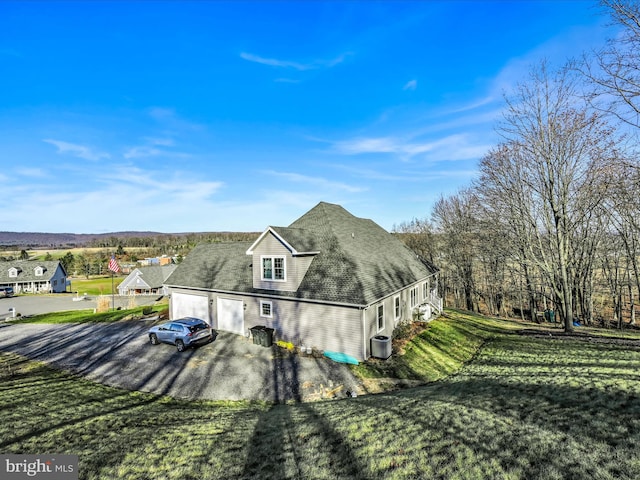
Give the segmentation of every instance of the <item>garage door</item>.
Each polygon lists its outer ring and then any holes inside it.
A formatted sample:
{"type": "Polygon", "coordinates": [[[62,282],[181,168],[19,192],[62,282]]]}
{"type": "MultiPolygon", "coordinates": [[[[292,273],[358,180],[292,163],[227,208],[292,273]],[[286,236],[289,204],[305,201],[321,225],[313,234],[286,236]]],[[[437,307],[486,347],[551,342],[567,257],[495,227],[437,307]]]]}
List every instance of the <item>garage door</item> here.
{"type": "Polygon", "coordinates": [[[193,317],[201,319],[211,324],[209,313],[209,304],[208,297],[205,296],[173,292],[171,295],[171,301],[172,319],[175,319],[185,317],[193,317]]]}
{"type": "Polygon", "coordinates": [[[217,317],[218,323],[217,328],[220,330],[227,331],[239,334],[244,334],[243,301],[219,298],[217,300],[217,317]]]}

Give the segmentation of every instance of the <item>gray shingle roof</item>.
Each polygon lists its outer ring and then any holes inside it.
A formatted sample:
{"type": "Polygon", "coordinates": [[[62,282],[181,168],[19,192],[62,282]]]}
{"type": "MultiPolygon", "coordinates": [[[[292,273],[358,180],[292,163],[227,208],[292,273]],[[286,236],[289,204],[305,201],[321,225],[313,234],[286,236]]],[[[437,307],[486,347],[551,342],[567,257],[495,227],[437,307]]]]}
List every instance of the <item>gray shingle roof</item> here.
{"type": "Polygon", "coordinates": [[[252,291],[252,257],[245,254],[253,242],[223,242],[221,243],[208,243],[197,245],[181,262],[167,280],[166,284],[172,286],[181,286],[202,289],[247,292],[252,291]]]}
{"type": "Polygon", "coordinates": [[[405,244],[372,221],[356,217],[339,205],[322,202],[290,225],[294,228],[300,228],[315,232],[322,245],[300,287],[301,296],[308,298],[320,296],[337,301],[367,305],[422,279],[433,273],[405,244]]]}
{"type": "MultiPolygon", "coordinates": [[[[370,220],[355,217],[341,206],[322,202],[287,227],[270,227],[299,252],[319,251],[296,292],[278,292],[279,295],[301,298],[358,305],[368,305],[430,275],[434,272],[398,239],[370,220]]],[[[246,255],[247,250],[252,244],[248,242],[201,244],[191,251],[167,281],[167,285],[251,293],[262,293],[252,287],[251,256],[246,255]]]]}
{"type": "Polygon", "coordinates": [[[20,260],[6,261],[0,262],[0,284],[13,283],[17,283],[34,281],[38,282],[45,281],[49,281],[54,275],[60,265],[60,261],[20,260]],[[9,277],[9,271],[13,266],[19,270],[17,277],[9,277]],[[38,266],[43,267],[44,271],[42,276],[36,276],[35,270],[38,266]]]}
{"type": "Polygon", "coordinates": [[[141,267],[137,269],[141,272],[141,277],[150,288],[157,288],[161,287],[176,268],[177,265],[155,265],[151,266],[141,267]]]}

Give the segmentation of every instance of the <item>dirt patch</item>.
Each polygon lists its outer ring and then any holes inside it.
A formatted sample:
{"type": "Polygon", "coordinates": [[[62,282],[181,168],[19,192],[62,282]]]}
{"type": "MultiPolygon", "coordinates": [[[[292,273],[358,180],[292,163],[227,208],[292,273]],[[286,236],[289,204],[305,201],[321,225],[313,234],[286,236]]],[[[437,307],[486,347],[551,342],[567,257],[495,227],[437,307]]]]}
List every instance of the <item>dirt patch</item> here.
{"type": "Polygon", "coordinates": [[[578,341],[603,344],[617,345],[640,349],[640,340],[621,337],[610,337],[591,335],[587,333],[577,332],[571,332],[531,329],[524,329],[517,332],[521,335],[527,336],[535,338],[546,339],[570,341],[578,341]]]}

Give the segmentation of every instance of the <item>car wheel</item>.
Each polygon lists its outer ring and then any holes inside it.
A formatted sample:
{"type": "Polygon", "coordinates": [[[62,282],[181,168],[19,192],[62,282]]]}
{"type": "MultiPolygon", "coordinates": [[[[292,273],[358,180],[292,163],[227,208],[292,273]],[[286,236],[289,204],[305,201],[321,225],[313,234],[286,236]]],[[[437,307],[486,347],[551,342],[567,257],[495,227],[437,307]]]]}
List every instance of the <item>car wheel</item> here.
{"type": "Polygon", "coordinates": [[[157,345],[160,343],[158,339],[156,334],[150,334],[150,343],[153,345],[157,345]]]}
{"type": "Polygon", "coordinates": [[[178,352],[181,352],[185,350],[185,346],[183,341],[181,340],[177,340],[176,343],[176,345],[178,352]]]}

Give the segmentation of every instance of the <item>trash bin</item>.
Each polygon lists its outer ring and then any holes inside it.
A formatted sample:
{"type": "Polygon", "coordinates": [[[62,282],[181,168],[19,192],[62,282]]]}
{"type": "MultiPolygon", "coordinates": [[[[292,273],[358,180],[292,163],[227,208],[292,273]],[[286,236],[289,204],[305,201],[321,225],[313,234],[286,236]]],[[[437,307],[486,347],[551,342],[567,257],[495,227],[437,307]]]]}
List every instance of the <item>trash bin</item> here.
{"type": "Polygon", "coordinates": [[[250,328],[253,340],[253,344],[258,345],[264,345],[264,331],[265,327],[263,326],[255,326],[250,328]]]}
{"type": "Polygon", "coordinates": [[[552,310],[545,310],[544,314],[546,322],[547,321],[553,323],[555,323],[555,312],[552,310]]]}
{"type": "Polygon", "coordinates": [[[265,347],[270,347],[273,345],[274,329],[272,328],[264,327],[262,331],[263,338],[262,336],[263,341],[262,345],[265,347]]]}

